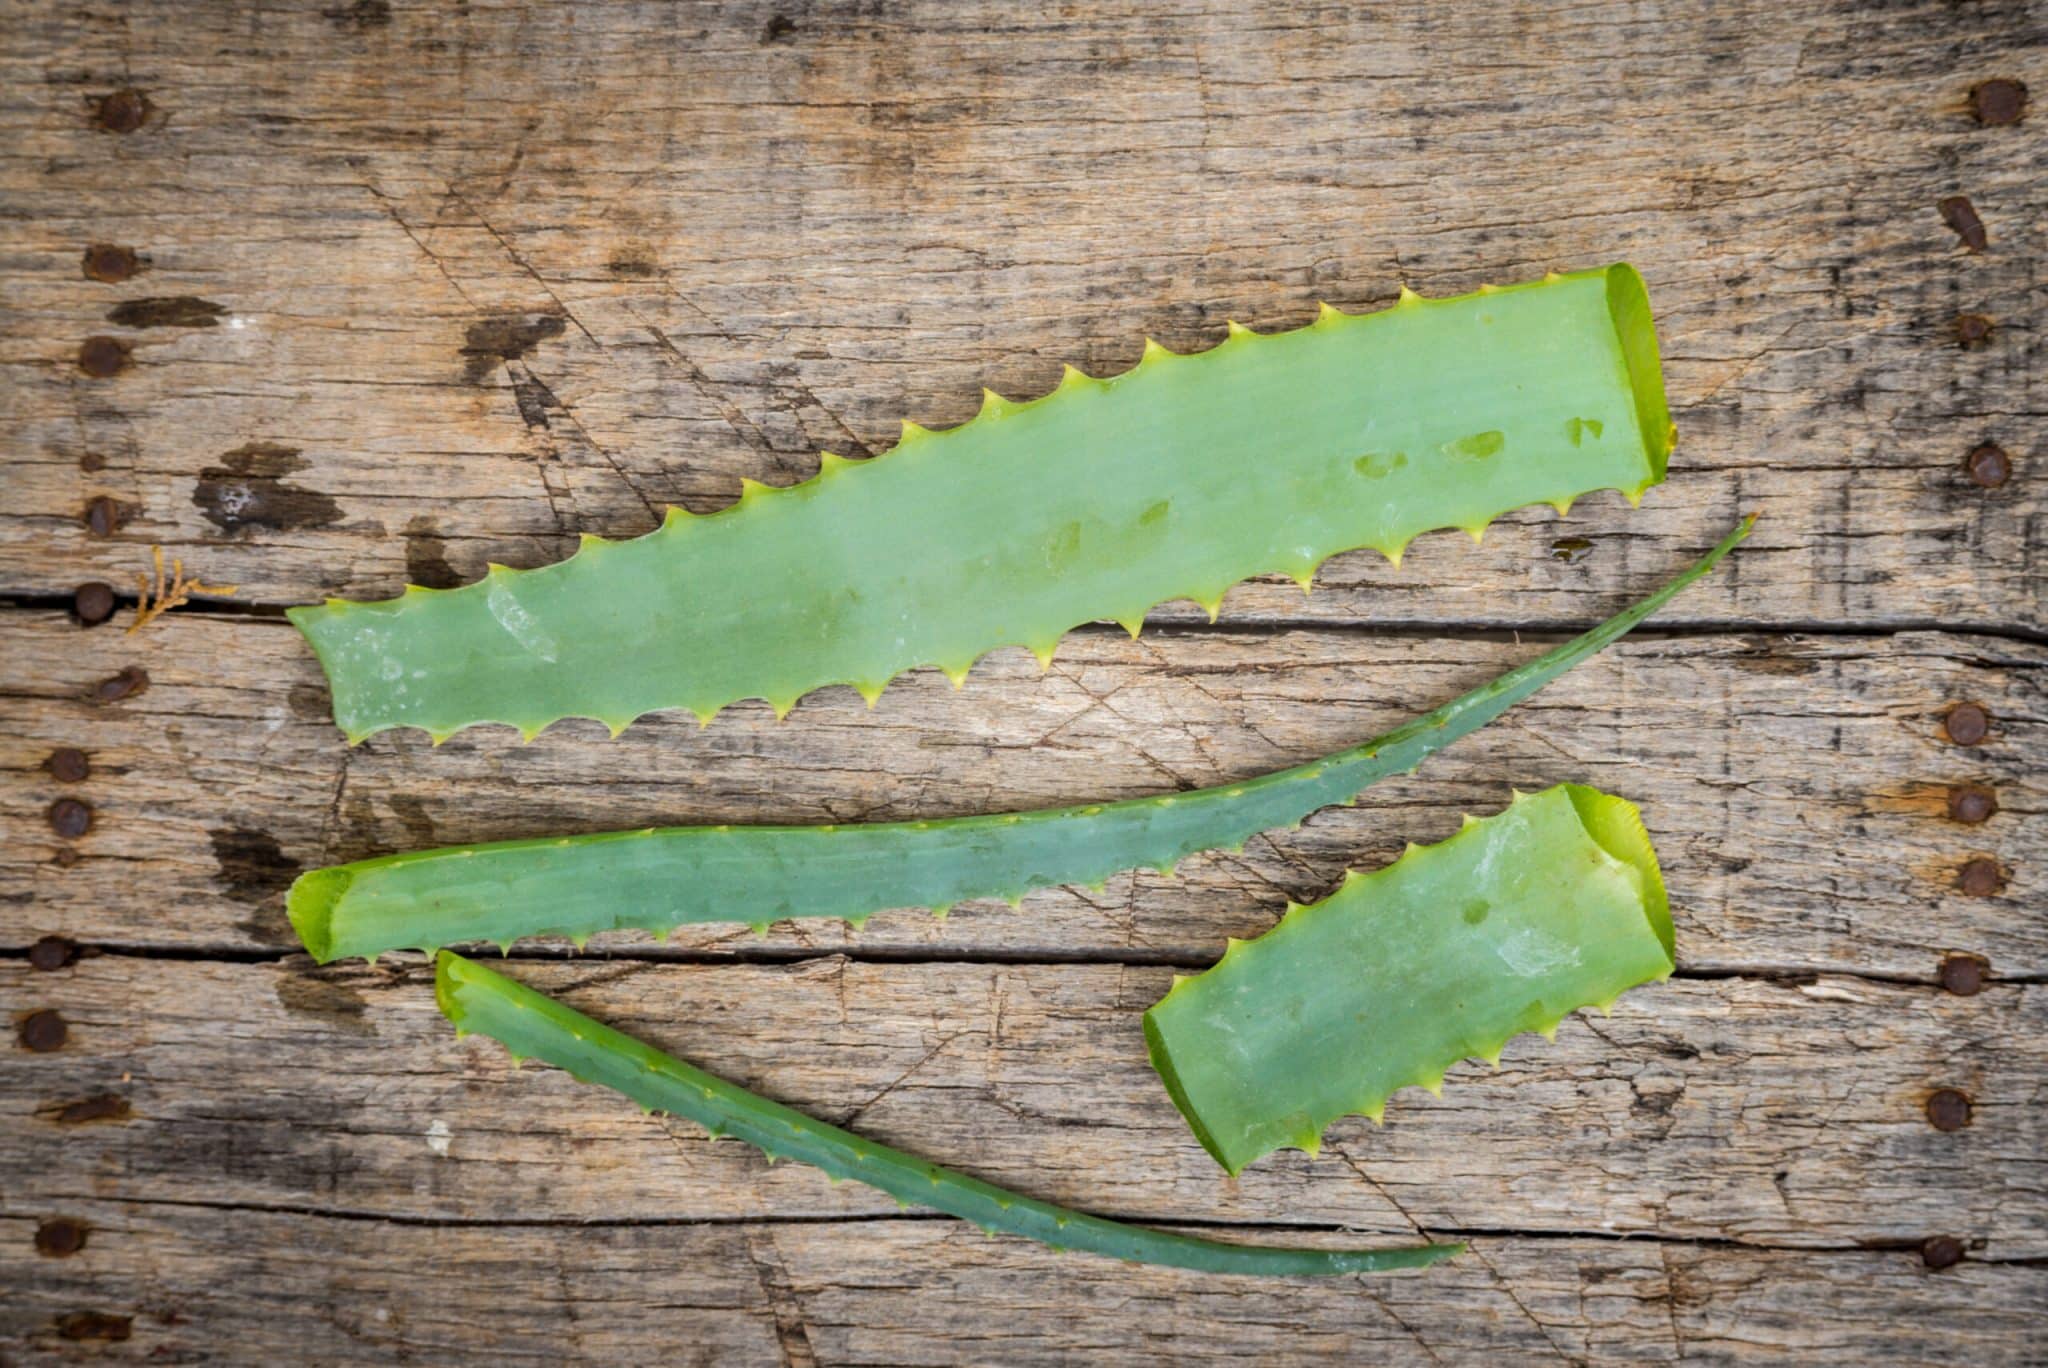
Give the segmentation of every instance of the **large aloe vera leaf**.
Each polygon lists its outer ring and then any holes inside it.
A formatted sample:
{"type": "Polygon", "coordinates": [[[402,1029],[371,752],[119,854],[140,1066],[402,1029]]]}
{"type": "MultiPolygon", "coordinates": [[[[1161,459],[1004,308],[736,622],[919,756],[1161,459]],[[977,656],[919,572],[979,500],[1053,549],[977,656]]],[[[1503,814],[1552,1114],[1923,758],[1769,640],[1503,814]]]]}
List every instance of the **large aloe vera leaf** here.
{"type": "Polygon", "coordinates": [[[1479,727],[1618,638],[1708,571],[1749,532],[1747,519],[1713,550],[1662,589],[1576,638],[1394,731],[1320,760],[1236,784],[1116,803],[944,820],[840,826],[731,826],[660,828],[421,850],[308,871],[291,886],[287,910],[300,938],[316,960],[553,934],[578,938],[623,927],[665,932],[687,923],[833,915],[859,924],[879,909],[920,906],[941,909],[971,897],[1018,897],[1039,886],[1095,882],[1132,867],[1166,869],[1196,851],[1240,844],[1257,832],[1297,824],[1320,807],[1350,801],[1379,779],[1415,768],[1424,758],[1479,727]]]}
{"type": "Polygon", "coordinates": [[[436,960],[436,1000],[460,1035],[474,1032],[496,1038],[518,1059],[537,1058],[568,1071],[579,1080],[612,1088],[651,1110],[683,1116],[705,1127],[714,1137],[730,1134],[759,1148],[772,1160],[795,1159],[820,1168],[835,1181],[854,1179],[889,1193],[903,1203],[933,1208],[972,1222],[987,1231],[1025,1236],[1053,1247],[1210,1272],[1276,1275],[1363,1273],[1428,1266],[1459,1253],[1461,1242],[1383,1249],[1310,1249],[1231,1244],[1123,1224],[1019,1195],[816,1120],[694,1067],[471,961],[445,951],[436,960]]]}
{"type": "Polygon", "coordinates": [[[1380,1120],[1388,1096],[1405,1085],[1440,1088],[1445,1068],[1468,1056],[1497,1061],[1505,1041],[1524,1030],[1551,1034],[1565,1015],[1586,1005],[1604,1008],[1626,988],[1668,976],[1673,967],[1673,932],[1658,864],[1635,806],[1622,799],[1570,784],[1516,797],[1509,808],[1432,847],[1411,846],[1401,859],[1371,874],[1352,873],[1329,900],[1291,909],[1277,926],[1253,942],[1232,941],[1223,959],[1199,976],[1181,979],[1144,1017],[1153,1065],[1201,1143],[1231,1174],[1284,1144],[1316,1152],[1324,1127],[1350,1112],[1380,1120]]]}
{"type": "Polygon", "coordinates": [[[989,649],[1024,644],[1048,659],[1062,633],[1086,620],[1115,619],[1135,630],[1154,603],[1186,597],[1213,607],[1237,580],[1280,571],[1306,582],[1329,555],[1368,546],[1395,558],[1416,534],[1447,527],[1478,533],[1501,512],[1614,488],[1634,499],[1663,477],[1672,440],[1646,290],[1632,267],[1616,266],[1430,302],[1408,293],[1395,308],[1359,317],[1326,308],[1314,325],[1264,337],[1239,328],[1211,351],[1178,356],[1152,344],[1132,371],[1098,380],[1071,369],[1052,395],[1024,404],[989,395],[976,420],[938,433],[906,422],[902,442],[883,458],[854,464],[828,454],[816,479],[781,491],[750,483],[736,506],[704,518],[673,510],[662,528],[630,542],[589,538],[570,560],[526,572],[494,566],[478,584],[371,603],[336,601],[290,610],[328,672],[337,723],[353,741],[393,726],[421,727],[438,739],[477,722],[506,722],[529,736],[564,716],[594,717],[617,731],[651,709],[687,708],[707,720],[731,701],[761,696],[781,711],[820,685],[851,684],[873,699],[899,671],[932,663],[958,679],[989,649]]]}

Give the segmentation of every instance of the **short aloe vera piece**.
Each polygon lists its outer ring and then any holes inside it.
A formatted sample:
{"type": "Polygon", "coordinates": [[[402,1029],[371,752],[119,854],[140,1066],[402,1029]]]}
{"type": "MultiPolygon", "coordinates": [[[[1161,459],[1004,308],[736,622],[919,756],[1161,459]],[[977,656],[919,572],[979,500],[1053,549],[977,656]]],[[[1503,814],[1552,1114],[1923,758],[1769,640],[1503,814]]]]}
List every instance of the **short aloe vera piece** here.
{"type": "Polygon", "coordinates": [[[1275,571],[1307,583],[1327,556],[1367,546],[1396,559],[1414,536],[1455,527],[1476,536],[1501,512],[1613,488],[1633,499],[1663,478],[1672,438],[1646,289],[1632,267],[1616,266],[1430,302],[1405,292],[1395,308],[1357,317],[1327,307],[1308,327],[1263,337],[1236,326],[1217,348],[1181,356],[1149,343],[1139,366],[1110,379],[1069,371],[1053,393],[1025,404],[988,394],[976,420],[941,432],[909,424],[886,457],[854,463],[826,454],[817,478],[784,490],[748,483],[737,505],[709,517],[672,510],[662,528],[629,542],[588,537],[570,560],[525,572],[494,565],[478,584],[369,603],[334,600],[289,611],[328,673],[336,722],[353,741],[402,725],[442,738],[474,723],[505,722],[529,737],[561,717],[593,717],[617,731],[652,709],[688,709],[707,721],[730,702],[760,696],[783,713],[810,689],[848,683],[873,700],[898,672],[929,663],[960,680],[983,653],[1020,644],[1049,660],[1061,635],[1079,623],[1109,618],[1136,631],[1153,604],[1186,597],[1214,609],[1233,583],[1275,571]]]}
{"type": "Polygon", "coordinates": [[[728,826],[660,828],[421,850],[308,871],[291,886],[287,911],[303,943],[316,960],[553,934],[577,938],[626,927],[664,933],[684,924],[714,921],[768,922],[796,916],[833,916],[859,923],[878,910],[900,907],[944,908],[969,898],[1014,897],[1051,884],[1091,884],[1133,867],[1168,869],[1193,852],[1241,844],[1260,831],[1295,825],[1320,807],[1352,801],[1379,779],[1413,769],[1432,753],[1475,730],[1618,638],[1708,571],[1749,532],[1747,519],[1710,552],[1662,589],[1572,640],[1394,731],[1323,759],[1236,784],[1122,802],[936,821],[830,826],[728,826]]]}
{"type": "Polygon", "coordinates": [[[1432,847],[1411,846],[1400,860],[1371,874],[1350,873],[1339,891],[1315,906],[1291,907],[1278,926],[1252,942],[1232,941],[1223,959],[1201,975],[1181,979],[1144,1017],[1152,1063],[1200,1142],[1231,1174],[1282,1145],[1316,1152],[1325,1126],[1351,1112],[1380,1120],[1390,1094],[1412,1084],[1438,1091],[1447,1067],[1468,1056],[1497,1062],[1504,1043],[1522,1031],[1552,1034],[1563,1017],[1584,1006],[1606,1007],[1627,988],[1667,977],[1674,967],[1672,925],[1657,860],[1635,806],[1587,787],[1569,784],[1515,797],[1509,808],[1432,847]]]}
{"type": "Polygon", "coordinates": [[[892,1195],[901,1203],[933,1208],[975,1223],[988,1232],[1023,1236],[1053,1247],[1208,1272],[1266,1275],[1321,1275],[1377,1272],[1429,1266],[1463,1251],[1460,1242],[1380,1249],[1324,1249],[1251,1246],[1214,1241],[1120,1223],[1025,1197],[831,1126],[698,1069],[471,961],[443,951],[436,962],[436,1001],[460,1034],[479,1033],[501,1041],[517,1060],[537,1058],[568,1071],[579,1080],[612,1088],[649,1110],[684,1116],[716,1136],[732,1135],[759,1148],[770,1160],[793,1159],[818,1167],[835,1181],[854,1179],[892,1195]]]}

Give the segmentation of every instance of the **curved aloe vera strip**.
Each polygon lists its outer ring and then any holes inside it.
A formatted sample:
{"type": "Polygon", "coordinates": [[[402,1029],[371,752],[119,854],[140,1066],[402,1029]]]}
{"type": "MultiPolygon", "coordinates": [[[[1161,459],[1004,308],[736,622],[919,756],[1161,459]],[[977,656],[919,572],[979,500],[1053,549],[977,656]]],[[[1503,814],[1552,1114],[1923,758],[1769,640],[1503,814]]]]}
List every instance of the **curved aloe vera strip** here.
{"type": "Polygon", "coordinates": [[[578,938],[625,927],[664,933],[684,923],[733,920],[760,923],[796,916],[837,916],[858,924],[885,907],[944,907],[972,897],[1016,897],[1041,886],[1096,882],[1128,868],[1168,868],[1196,851],[1238,845],[1260,831],[1295,825],[1320,807],[1351,801],[1379,779],[1415,768],[1425,757],[1475,730],[1621,636],[1707,572],[1750,530],[1751,518],[1665,587],[1586,633],[1386,735],[1311,763],[1232,785],[1108,804],[932,821],[805,827],[741,826],[662,828],[423,850],[308,871],[291,887],[287,909],[299,937],[316,960],[553,934],[578,938]]]}
{"type": "Polygon", "coordinates": [[[436,963],[436,1001],[460,1034],[481,1033],[501,1041],[517,1060],[533,1057],[567,1070],[580,1081],[611,1087],[648,1109],[687,1117],[717,1136],[730,1134],[754,1145],[772,1160],[795,1159],[820,1168],[835,1181],[854,1179],[895,1196],[899,1202],[933,1208],[975,1223],[987,1232],[1020,1235],[1056,1248],[1211,1272],[1274,1275],[1365,1273],[1428,1266],[1462,1252],[1463,1243],[1369,1250],[1334,1250],[1236,1245],[1123,1224],[1021,1196],[816,1120],[702,1071],[460,956],[442,951],[436,963]]]}
{"type": "Polygon", "coordinates": [[[1062,633],[1087,620],[1117,619],[1135,632],[1153,604],[1182,597],[1214,607],[1236,581],[1278,571],[1306,583],[1327,556],[1369,546],[1395,559],[1416,534],[1455,526],[1476,536],[1501,512],[1614,488],[1633,499],[1663,478],[1672,439],[1646,290],[1632,267],[1616,266],[1433,302],[1405,292],[1395,308],[1356,317],[1326,307],[1314,325],[1263,338],[1233,324],[1229,340],[1203,354],[1175,355],[1151,343],[1133,371],[1097,380],[1070,368],[1053,394],[1021,404],[990,394],[975,421],[938,433],[910,424],[886,458],[852,464],[827,453],[818,478],[782,491],[749,482],[736,506],[704,518],[672,509],[663,527],[631,542],[586,537],[577,556],[533,571],[492,566],[482,582],[447,592],[410,587],[400,599],[292,608],[330,679],[336,723],[355,741],[390,727],[419,726],[438,740],[476,722],[507,722],[529,737],[561,717],[590,716],[618,731],[649,710],[685,707],[707,720],[732,701],[762,696],[783,712],[816,687],[849,683],[873,700],[897,672],[933,663],[958,680],[989,649],[1022,644],[1049,659],[1062,633]]]}
{"type": "Polygon", "coordinates": [[[1405,1085],[1440,1089],[1445,1069],[1466,1056],[1497,1060],[1506,1041],[1523,1030],[1552,1034],[1563,1017],[1584,1006],[1605,1007],[1630,986],[1667,977],[1674,967],[1672,923],[1656,858],[1634,805],[1590,788],[1570,784],[1516,797],[1508,809],[1484,820],[1467,817],[1463,831],[1434,847],[1411,846],[1400,860],[1371,874],[1350,873],[1338,893],[1313,906],[1291,906],[1280,924],[1253,942],[1232,941],[1222,960],[1198,977],[1182,978],[1144,1017],[1153,1065],[1201,1143],[1232,1174],[1283,1144],[1315,1153],[1324,1127],[1350,1112],[1380,1120],[1388,1096],[1405,1085]]]}

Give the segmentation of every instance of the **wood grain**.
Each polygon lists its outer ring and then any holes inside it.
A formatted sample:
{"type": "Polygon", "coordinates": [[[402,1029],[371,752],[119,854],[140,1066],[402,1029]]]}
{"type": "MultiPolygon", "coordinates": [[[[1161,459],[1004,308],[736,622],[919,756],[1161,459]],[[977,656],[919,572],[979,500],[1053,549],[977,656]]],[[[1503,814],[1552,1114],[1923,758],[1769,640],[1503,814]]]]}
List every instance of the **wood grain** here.
{"type": "Polygon", "coordinates": [[[1342,558],[1310,605],[1282,578],[1234,594],[1229,618],[1514,623],[1584,619],[1583,590],[1622,591],[1752,509],[1766,515],[1738,573],[1687,606],[1699,621],[2043,626],[2035,481],[1983,491],[1961,469],[1977,442],[2002,439],[2025,465],[2040,431],[2039,235],[2048,213],[2039,124],[1980,129],[1962,110],[1973,82],[2038,62],[2044,27],[2034,6],[1908,4],[1868,21],[1852,6],[1760,4],[1650,20],[1624,8],[1408,7],[1380,19],[1327,6],[1240,34],[1228,7],[1103,6],[996,21],[981,6],[806,7],[785,39],[763,43],[767,11],[637,3],[574,23],[521,4],[351,28],[309,0],[249,16],[151,9],[117,25],[40,4],[20,23],[1,111],[10,199],[24,227],[0,275],[13,323],[0,353],[13,392],[14,490],[0,528],[0,586],[31,594],[132,570],[152,541],[180,548],[249,601],[284,604],[557,559],[581,532],[644,533],[667,503],[719,507],[747,476],[778,483],[808,475],[822,446],[856,456],[887,447],[905,416],[937,426],[971,417],[984,384],[1024,397],[1049,390],[1067,360],[1104,373],[1133,364],[1147,332],[1180,349],[1219,342],[1229,316],[1265,329],[1307,322],[1319,297],[1352,309],[1387,304],[1401,281],[1433,294],[1626,256],[1651,280],[1682,442],[1672,481],[1637,514],[1607,495],[1566,519],[1522,514],[1487,553],[1448,535],[1423,542],[1398,574],[1371,555],[1342,558]],[[105,315],[134,296],[217,303],[213,326],[119,329],[105,315]],[[80,276],[81,249],[99,238],[134,245],[149,268],[118,290],[80,276]],[[94,128],[88,103],[115,85],[141,88],[156,111],[128,136],[94,128]],[[132,345],[133,365],[109,381],[80,374],[78,345],[98,332],[132,345]],[[1974,197],[1993,246],[1967,252],[1935,207],[1959,189],[1974,197]],[[96,493],[135,510],[112,541],[92,539],[77,512],[96,493]],[[1596,543],[1585,574],[1559,578],[1545,554],[1564,535],[1596,543]],[[1954,330],[1963,312],[2006,322],[1966,350],[1954,330]]]}
{"type": "Polygon", "coordinates": [[[2039,111],[1984,123],[1971,91],[1996,77],[2048,92],[2048,21],[2029,0],[1543,6],[875,3],[423,6],[395,0],[96,7],[23,0],[0,54],[0,1001],[14,1030],[0,1100],[0,1360],[720,1362],[2039,1362],[2043,1275],[2044,655],[2042,340],[2048,148],[2039,111]],[[1314,315],[1623,258],[1649,278],[1680,441],[1670,479],[1633,511],[1611,495],[1416,544],[1398,571],[1368,553],[1333,559],[1308,598],[1277,577],[1239,586],[1213,629],[1189,603],[1161,605],[1142,641],[1084,628],[1043,675],[1022,651],[988,657],[959,693],[928,671],[898,681],[871,712],[848,690],[819,691],[778,727],[763,706],[639,723],[617,742],[570,723],[521,748],[500,730],[343,746],[284,605],[551,562],[586,532],[619,537],[814,470],[819,451],[882,452],[905,416],[938,426],[970,417],[983,384],[1019,397],[1134,363],[1145,335],[1184,350],[1314,315]],[[1050,1256],[703,1139],[444,1029],[414,956],[317,970],[292,950],[280,893],[300,868],[410,846],[678,821],[845,821],[990,811],[1199,786],[1300,761],[1372,735],[1639,597],[1751,510],[1764,515],[1745,549],[1647,631],[1361,805],[1156,876],[843,927],[806,923],[522,949],[513,971],[694,1059],[830,1119],[1056,1201],[1243,1238],[1473,1237],[1474,1253],[1424,1277],[1250,1284],[1050,1256]],[[1168,979],[1306,898],[1525,789],[1572,778],[1642,800],[1676,899],[1680,976],[1422,1096],[1222,1182],[1144,1068],[1134,1022],[1168,979]],[[237,589],[127,636],[68,615],[76,586],[103,579],[127,597],[154,544],[237,589]],[[1989,963],[1983,992],[1944,991],[1939,966],[1961,952],[1989,963]],[[60,1048],[31,1050],[22,1023],[41,1010],[66,1022],[60,1048]],[[1928,1123],[1937,1088],[1971,1099],[1962,1130],[1928,1123]],[[2002,484],[1971,479],[1965,459],[1986,442],[2004,451],[2002,484]],[[60,838],[51,804],[88,803],[90,832],[60,838]],[[1980,742],[1947,731],[1960,703],[1989,717],[1980,742]],[[1994,799],[1984,822],[1951,815],[1969,785],[1994,799]],[[46,767],[63,746],[86,752],[82,783],[46,767]],[[1956,1239],[1961,1263],[1928,1267],[1933,1237],[1956,1239]]]}
{"type": "MultiPolygon", "coordinates": [[[[1609,1017],[1574,1017],[1555,1042],[1518,1037],[1496,1072],[1474,1061],[1454,1069],[1442,1099],[1404,1090],[1381,1129],[1358,1117],[1334,1125],[1320,1159],[1289,1150],[1229,1181],[1190,1140],[1146,1062],[1138,1016],[1167,990],[1171,971],[1114,965],[869,964],[825,956],[789,965],[520,964],[518,975],[596,1017],[823,1118],[1049,1200],[1134,1220],[1346,1224],[1381,1232],[1588,1231],[1779,1246],[1855,1248],[1964,1229],[1985,1257],[2042,1259],[2048,1243],[2034,1203],[2045,1140],[2037,1093],[2048,1064],[2048,997],[2039,986],[1996,986],[1973,998],[1859,979],[1681,981],[1628,994],[1609,1017]],[[1941,1087],[1972,1099],[1971,1123],[1951,1133],[1927,1125],[1926,1098],[1941,1087]]],[[[890,1214],[892,1198],[703,1135],[537,1065],[515,1071],[501,1047],[481,1037],[457,1043],[434,1007],[425,965],[196,964],[94,956],[55,978],[0,966],[0,1003],[12,1015],[53,1007],[70,1027],[63,1049],[22,1059],[2,1081],[13,1204],[88,1197],[165,1202],[196,1192],[235,1206],[317,1208],[400,1219],[695,1220],[890,1214]],[[128,1104],[119,1120],[69,1124],[64,1107],[105,1095],[128,1104]]]]}
{"type": "MultiPolygon", "coordinates": [[[[1972,1262],[1930,1273],[1915,1251],[1784,1251],[1632,1240],[1506,1237],[1428,1275],[1272,1282],[1209,1278],[1058,1255],[930,1220],[418,1226],[311,1215],[105,1202],[77,1208],[90,1230],[86,1253],[60,1265],[27,1263],[33,1222],[0,1214],[0,1273],[33,1279],[0,1310],[0,1335],[40,1357],[99,1355],[191,1361],[239,1355],[323,1362],[505,1363],[547,1346],[562,1355],[690,1365],[936,1365],[954,1362],[1155,1364],[1344,1358],[1388,1362],[1736,1362],[1762,1358],[1860,1366],[1887,1358],[1935,1362],[1961,1346],[2024,1345],[2037,1328],[2043,1277],[2037,1266],[1972,1262]]],[[[1282,1231],[1306,1243],[1339,1238],[1282,1231]]]]}
{"type": "MultiPolygon", "coordinates": [[[[10,938],[17,947],[46,932],[104,945],[282,951],[297,946],[282,915],[282,891],[300,868],[425,845],[665,824],[909,819],[1127,797],[1242,779],[1357,743],[1538,653],[1537,641],[1395,637],[1303,629],[1247,634],[1164,630],[1133,642],[1118,629],[1070,636],[1049,672],[1020,650],[991,657],[958,692],[934,671],[898,683],[871,712],[850,689],[821,690],[778,726],[764,704],[733,709],[702,731],[691,717],[645,721],[611,743],[597,724],[563,723],[523,748],[502,728],[475,729],[435,749],[416,734],[385,736],[349,751],[326,719],[318,671],[296,633],[279,622],[207,615],[147,641],[150,689],[110,705],[88,698],[136,639],[79,634],[58,613],[0,617],[0,687],[15,690],[22,734],[0,742],[0,763],[26,780],[0,811],[0,888],[28,906],[10,938]],[[68,789],[36,770],[53,745],[84,745],[118,778],[82,842],[55,841],[44,808],[68,789]],[[70,868],[52,865],[60,844],[86,857],[70,868]],[[151,871],[148,898],[128,895],[139,869],[151,871]]],[[[1996,637],[1904,635],[1641,637],[1625,642],[1408,777],[1377,785],[1362,804],[1157,875],[1031,895],[1020,915],[998,900],[963,905],[941,924],[919,910],[885,914],[856,935],[834,921],[786,921],[757,941],[744,906],[727,923],[691,928],[668,945],[705,953],[1005,954],[1208,964],[1226,937],[1256,934],[1276,920],[1286,900],[1327,896],[1348,866],[1373,867],[1503,805],[1512,789],[1583,780],[1641,803],[1674,893],[1686,970],[1850,969],[1930,982],[1945,952],[1981,953],[2006,976],[2048,971],[2048,929],[2037,914],[2048,829],[2040,756],[2048,745],[2048,648],[1996,637]],[[1945,714],[1968,700],[1994,717],[1991,736],[1970,748],[1946,740],[1945,714]],[[1999,894],[1972,898],[1956,887],[1963,863],[1992,857],[2009,879],[1999,894]],[[1994,793],[1998,811],[1980,825],[1950,818],[1950,791],[1974,783],[1994,793]]],[[[652,947],[647,936],[619,935],[600,945],[652,947]]]]}

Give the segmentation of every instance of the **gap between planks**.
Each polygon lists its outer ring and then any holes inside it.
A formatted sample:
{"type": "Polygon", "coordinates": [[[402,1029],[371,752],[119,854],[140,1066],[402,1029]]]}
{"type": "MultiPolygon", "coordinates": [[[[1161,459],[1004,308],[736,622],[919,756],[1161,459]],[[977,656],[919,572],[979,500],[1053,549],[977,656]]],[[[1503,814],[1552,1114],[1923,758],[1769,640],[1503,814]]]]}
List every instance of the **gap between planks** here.
{"type": "MultiPolygon", "coordinates": [[[[418,1228],[591,1229],[880,1225],[887,1224],[960,1224],[960,1218],[941,1212],[912,1208],[892,1213],[668,1216],[590,1219],[579,1217],[466,1217],[377,1212],[309,1204],[138,1197],[108,1197],[85,1193],[50,1193],[41,1196],[45,1204],[70,1202],[125,1207],[245,1212],[418,1228]]],[[[1897,1237],[1890,1240],[1777,1242],[1703,1236],[1668,1235],[1653,1231],[1622,1232],[1594,1229],[1529,1229],[1488,1226],[1430,1226],[1419,1231],[1433,1243],[1479,1240],[1513,1240],[1533,1242],[1596,1241],[1691,1248],[1803,1253],[1917,1254],[1925,1237],[1897,1237]]],[[[1326,1222],[1235,1221],[1216,1219],[1169,1221],[1107,1211],[1095,1213],[1110,1219],[1161,1230],[1198,1234],[1214,1231],[1285,1239],[1306,1234],[1413,1236],[1417,1230],[1377,1232],[1326,1222]]],[[[1971,1262],[2017,1267],[2048,1266],[2048,1256],[1992,1256],[1972,1253],[1971,1262]]]]}
{"type": "MultiPolygon", "coordinates": [[[[1526,624],[1503,619],[1379,622],[1356,619],[1329,619],[1281,614],[1244,621],[1169,618],[1145,623],[1146,634],[1245,636],[1292,631],[1314,631],[1371,635],[1389,639],[1528,640],[1536,643],[1575,636],[1596,627],[1603,618],[1526,624]]],[[[1640,627],[1629,633],[1628,640],[1693,639],[1721,636],[1803,636],[1880,639],[1914,633],[1937,633],[1963,637],[1976,636],[2048,646],[2048,631],[2017,624],[1956,625],[1939,619],[1920,617],[1880,618],[1848,623],[1821,620],[1701,619],[1659,618],[1654,626],[1640,627]]],[[[215,600],[191,600],[176,611],[184,615],[287,624],[286,605],[215,600]]],[[[70,611],[72,594],[53,592],[0,596],[0,611],[35,612],[70,611]]],[[[1069,629],[1064,636],[1124,636],[1125,628],[1107,621],[1091,621],[1069,629]]],[[[137,596],[115,591],[116,614],[134,609],[137,596]]]]}
{"type": "MultiPolygon", "coordinates": [[[[1213,957],[1167,953],[1067,954],[1041,949],[1011,950],[995,947],[950,952],[944,947],[888,947],[819,951],[799,946],[768,946],[713,952],[656,945],[631,945],[594,953],[539,945],[521,945],[507,955],[493,955],[493,946],[449,947],[488,961],[586,963],[593,966],[619,962],[693,966],[792,966],[841,960],[856,964],[934,965],[951,964],[1015,967],[1092,965],[1201,971],[1213,966],[1213,957]]],[[[1911,987],[1939,988],[1938,976],[1803,965],[1680,965],[1668,978],[1675,981],[1753,981],[1797,985],[1829,978],[1911,987]]],[[[74,943],[81,952],[136,960],[224,964],[275,964],[304,956],[301,950],[227,946],[167,946],[83,941],[74,943]]],[[[2048,972],[1999,974],[1986,979],[1986,986],[2027,986],[2048,983],[2048,972]]],[[[380,954],[379,961],[427,971],[428,963],[411,949],[380,954]]],[[[29,945],[0,946],[0,960],[25,960],[29,945]]],[[[353,959],[314,967],[315,972],[331,970],[353,959]]]]}

